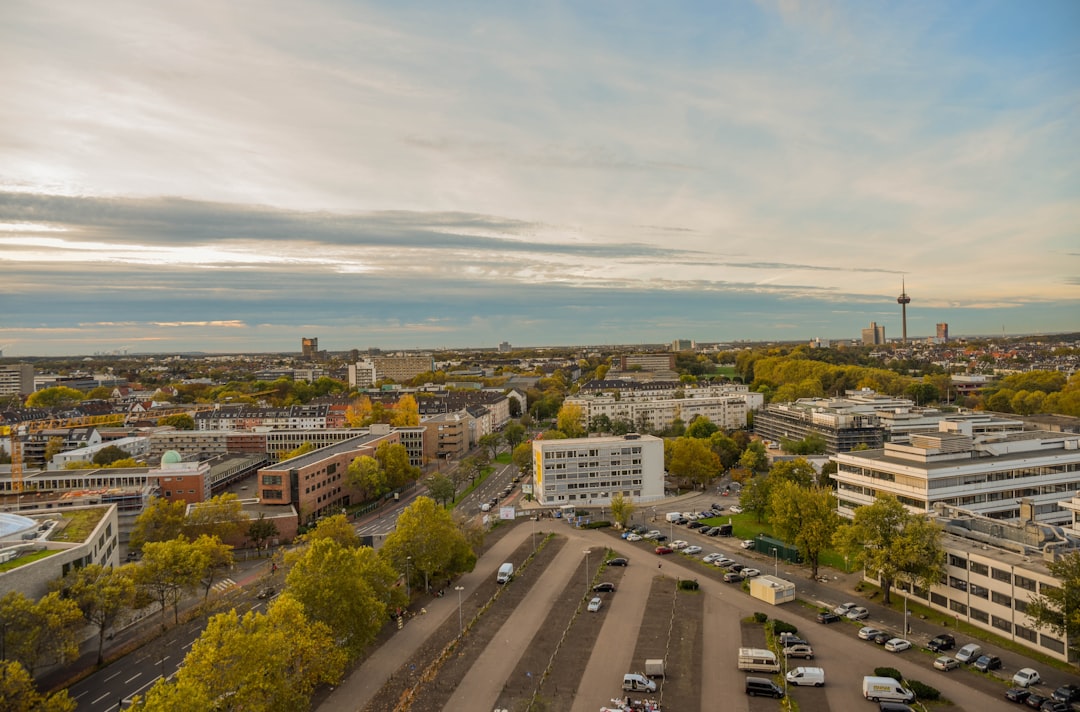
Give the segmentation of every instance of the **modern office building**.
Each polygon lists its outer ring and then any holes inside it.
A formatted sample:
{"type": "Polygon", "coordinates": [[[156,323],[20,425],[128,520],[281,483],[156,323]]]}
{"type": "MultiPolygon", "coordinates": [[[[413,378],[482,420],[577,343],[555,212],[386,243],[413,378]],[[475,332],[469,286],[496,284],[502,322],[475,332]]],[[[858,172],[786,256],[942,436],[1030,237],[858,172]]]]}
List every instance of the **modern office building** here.
{"type": "Polygon", "coordinates": [[[885,344],[885,331],[883,325],[878,325],[872,321],[869,327],[862,330],[861,335],[863,345],[880,345],[885,344]]]}
{"type": "Polygon", "coordinates": [[[936,337],[941,343],[945,343],[949,341],[949,331],[947,323],[936,323],[936,337]]]}
{"type": "Polygon", "coordinates": [[[306,338],[302,338],[302,359],[310,361],[318,360],[319,356],[318,339],[305,337],[306,338]]]}
{"type": "Polygon", "coordinates": [[[618,370],[625,371],[636,369],[647,372],[674,372],[676,368],[676,355],[672,353],[647,353],[643,354],[625,354],[617,356],[616,363],[618,370]]]}
{"type": "Polygon", "coordinates": [[[8,364],[0,365],[0,396],[16,395],[27,396],[35,392],[34,370],[32,364],[23,363],[21,364],[8,364]]]}
{"type": "Polygon", "coordinates": [[[872,503],[880,493],[893,494],[914,512],[928,513],[938,503],[967,510],[979,515],[1000,520],[1017,519],[1021,514],[1020,499],[1031,501],[1031,519],[1050,524],[1067,524],[1072,518],[1058,503],[1080,489],[1080,435],[1045,431],[987,433],[976,437],[970,422],[942,421],[937,432],[912,433],[907,444],[885,443],[883,447],[858,452],[840,452],[829,458],[839,466],[833,477],[837,484],[838,512],[850,518],[857,507],[872,503]]]}
{"type": "Polygon", "coordinates": [[[377,379],[375,365],[373,361],[366,359],[348,365],[348,381],[351,388],[369,388],[375,385],[377,379]]]}
{"type": "Polygon", "coordinates": [[[880,448],[885,440],[885,430],[877,413],[872,409],[853,404],[844,399],[801,399],[793,403],[770,403],[754,415],[754,431],[764,439],[779,442],[783,440],[802,440],[813,433],[825,439],[827,455],[846,452],[858,446],[880,448]]]}
{"type": "Polygon", "coordinates": [[[349,365],[348,369],[350,386],[359,388],[373,386],[377,381],[387,379],[400,383],[407,382],[418,376],[435,370],[434,361],[430,354],[422,355],[374,356],[349,365]]]}
{"type": "Polygon", "coordinates": [[[533,468],[534,496],[542,506],[573,504],[584,506],[608,506],[616,492],[638,504],[653,501],[664,497],[664,448],[662,439],[647,435],[629,434],[624,436],[554,440],[533,440],[533,468]]]}

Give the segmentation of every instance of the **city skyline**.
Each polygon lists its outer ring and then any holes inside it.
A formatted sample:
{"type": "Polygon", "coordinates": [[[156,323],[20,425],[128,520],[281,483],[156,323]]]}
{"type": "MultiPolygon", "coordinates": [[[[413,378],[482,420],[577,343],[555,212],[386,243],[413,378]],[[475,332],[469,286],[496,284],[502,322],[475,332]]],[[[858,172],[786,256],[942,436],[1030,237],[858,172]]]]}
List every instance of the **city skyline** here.
{"type": "Polygon", "coordinates": [[[1080,6],[1062,0],[1032,8],[1004,3],[760,3],[455,5],[342,2],[231,4],[205,2],[137,4],[108,0],[94,5],[11,2],[0,13],[0,64],[8,91],[0,110],[0,350],[8,357],[127,352],[298,352],[301,336],[314,336],[330,351],[552,344],[777,341],[856,339],[873,320],[893,342],[903,333],[898,293],[907,293],[908,340],[933,337],[940,322],[955,336],[1072,332],[1080,328],[1080,182],[1077,178],[1080,6]]]}

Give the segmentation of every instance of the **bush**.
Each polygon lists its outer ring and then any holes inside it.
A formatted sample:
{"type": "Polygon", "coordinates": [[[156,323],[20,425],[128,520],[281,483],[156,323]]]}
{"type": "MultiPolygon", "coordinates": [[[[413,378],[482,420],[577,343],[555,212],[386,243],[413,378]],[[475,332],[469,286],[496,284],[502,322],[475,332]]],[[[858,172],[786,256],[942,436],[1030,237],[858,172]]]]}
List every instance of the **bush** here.
{"type": "Polygon", "coordinates": [[[773,619],[772,624],[774,634],[778,635],[782,633],[798,633],[798,628],[794,625],[777,619],[773,619]]]}
{"type": "Polygon", "coordinates": [[[935,688],[916,680],[911,680],[907,682],[911,689],[919,700],[926,701],[932,701],[940,698],[940,692],[935,688]]]}
{"type": "Polygon", "coordinates": [[[591,522],[582,528],[589,529],[594,529],[610,527],[612,526],[611,521],[597,521],[591,522]]]}
{"type": "Polygon", "coordinates": [[[693,591],[699,590],[699,584],[697,580],[678,580],[678,588],[682,590],[693,591]]]}
{"type": "Polygon", "coordinates": [[[903,681],[903,676],[897,669],[889,667],[880,667],[874,669],[874,675],[881,677],[890,677],[895,679],[898,681],[903,681]]]}
{"type": "Polygon", "coordinates": [[[755,612],[753,615],[754,621],[758,623],[763,624],[768,620],[768,614],[761,612],[755,612]]]}

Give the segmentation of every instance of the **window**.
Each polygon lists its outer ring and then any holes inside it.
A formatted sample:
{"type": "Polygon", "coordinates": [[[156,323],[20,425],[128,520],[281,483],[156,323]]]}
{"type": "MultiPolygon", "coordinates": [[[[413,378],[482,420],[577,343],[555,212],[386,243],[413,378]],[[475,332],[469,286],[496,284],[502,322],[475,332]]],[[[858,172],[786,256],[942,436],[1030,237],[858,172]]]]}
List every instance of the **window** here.
{"type": "Polygon", "coordinates": [[[948,558],[948,562],[950,566],[965,569],[967,568],[967,560],[964,558],[953,554],[949,554],[948,558]]]}
{"type": "Polygon", "coordinates": [[[1017,612],[1022,613],[1026,613],[1028,605],[1027,601],[1019,598],[1015,598],[1014,601],[1014,607],[1017,612]]]}
{"type": "Polygon", "coordinates": [[[991,599],[994,603],[1011,608],[1012,606],[1012,598],[996,591],[992,591],[991,594],[991,599]]]}
{"type": "Polygon", "coordinates": [[[972,562],[970,564],[970,571],[974,574],[985,576],[989,576],[989,567],[983,564],[972,562]]]}
{"type": "Polygon", "coordinates": [[[971,608],[969,614],[972,619],[985,623],[989,623],[989,617],[987,613],[975,608],[971,608]]]}
{"type": "Polygon", "coordinates": [[[991,568],[991,576],[996,580],[1001,581],[1007,583],[1011,583],[1012,579],[1010,572],[995,568],[991,568]]]}
{"type": "Polygon", "coordinates": [[[992,616],[992,624],[994,627],[1007,632],[1011,632],[1012,626],[1011,621],[1001,618],[997,616],[992,616]]]}
{"type": "Polygon", "coordinates": [[[1018,624],[1015,627],[1015,634],[1019,637],[1030,642],[1037,642],[1037,635],[1036,631],[1018,624]]]}
{"type": "Polygon", "coordinates": [[[1064,646],[1062,641],[1045,634],[1041,634],[1041,646],[1059,653],[1064,652],[1064,646]]]}
{"type": "Polygon", "coordinates": [[[950,609],[960,614],[967,614],[967,606],[964,604],[954,600],[950,600],[949,605],[950,609]]]}
{"type": "Polygon", "coordinates": [[[1015,583],[1016,587],[1031,591],[1036,591],[1036,582],[1033,580],[1017,574],[1015,576],[1015,583]]]}

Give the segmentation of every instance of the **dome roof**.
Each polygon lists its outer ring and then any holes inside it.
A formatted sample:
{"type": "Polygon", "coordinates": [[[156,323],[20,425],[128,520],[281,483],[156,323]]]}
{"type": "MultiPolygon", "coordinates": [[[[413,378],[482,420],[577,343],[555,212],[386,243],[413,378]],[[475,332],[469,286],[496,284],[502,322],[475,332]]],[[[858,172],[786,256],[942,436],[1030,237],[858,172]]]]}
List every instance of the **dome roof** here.
{"type": "Polygon", "coordinates": [[[163,453],[161,460],[161,465],[170,464],[174,464],[182,462],[182,457],[176,450],[169,450],[163,453]]]}
{"type": "Polygon", "coordinates": [[[0,539],[13,538],[20,535],[25,532],[34,530],[38,525],[35,520],[15,514],[9,513],[0,513],[0,539]]]}

